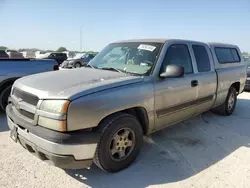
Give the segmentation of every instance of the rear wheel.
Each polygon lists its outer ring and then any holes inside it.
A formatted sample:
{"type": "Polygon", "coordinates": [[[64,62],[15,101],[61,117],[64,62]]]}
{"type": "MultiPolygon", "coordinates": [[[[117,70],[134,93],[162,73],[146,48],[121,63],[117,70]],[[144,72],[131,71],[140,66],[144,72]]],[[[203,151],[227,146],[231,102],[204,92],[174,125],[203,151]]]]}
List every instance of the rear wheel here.
{"type": "Polygon", "coordinates": [[[214,113],[222,115],[227,116],[231,115],[234,111],[236,106],[237,100],[237,92],[235,88],[234,87],[230,87],[230,89],[229,89],[227,97],[225,101],[221,106],[217,107],[214,109],[212,109],[212,113],[213,111],[214,113]]]}
{"type": "Polygon", "coordinates": [[[8,85],[10,86],[5,87],[1,93],[0,94],[0,106],[1,110],[5,111],[6,107],[8,104],[8,100],[11,90],[12,85],[8,85]]]}
{"type": "Polygon", "coordinates": [[[76,68],[80,68],[81,67],[81,63],[77,62],[76,62],[74,66],[76,68]]]}
{"type": "Polygon", "coordinates": [[[96,153],[94,159],[95,164],[100,168],[108,172],[116,172],[121,170],[129,166],[136,158],[139,153],[141,147],[143,143],[143,132],[140,124],[138,120],[133,116],[129,114],[123,113],[118,113],[113,115],[112,115],[106,119],[99,125],[100,127],[99,131],[101,132],[101,137],[97,147],[96,153]]]}

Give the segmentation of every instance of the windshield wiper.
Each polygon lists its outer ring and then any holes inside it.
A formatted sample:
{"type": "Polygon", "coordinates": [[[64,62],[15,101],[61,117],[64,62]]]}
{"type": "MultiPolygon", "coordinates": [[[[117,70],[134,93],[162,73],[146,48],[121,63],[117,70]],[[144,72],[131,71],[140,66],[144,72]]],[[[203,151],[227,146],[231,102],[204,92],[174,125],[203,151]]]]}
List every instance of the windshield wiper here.
{"type": "Polygon", "coordinates": [[[123,72],[124,73],[128,73],[124,70],[111,67],[104,67],[100,69],[105,70],[107,70],[114,71],[122,73],[123,72]]]}
{"type": "Polygon", "coordinates": [[[97,69],[97,67],[89,64],[88,64],[83,67],[89,67],[95,69],[97,69]]]}

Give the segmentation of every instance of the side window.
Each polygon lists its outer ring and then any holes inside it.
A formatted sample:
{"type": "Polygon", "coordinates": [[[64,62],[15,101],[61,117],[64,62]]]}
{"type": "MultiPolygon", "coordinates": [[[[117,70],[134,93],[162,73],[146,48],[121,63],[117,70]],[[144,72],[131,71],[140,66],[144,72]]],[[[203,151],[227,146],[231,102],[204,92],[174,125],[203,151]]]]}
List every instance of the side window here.
{"type": "Polygon", "coordinates": [[[52,53],[52,54],[49,55],[49,58],[55,58],[56,56],[56,55],[52,53]]]}
{"type": "Polygon", "coordinates": [[[238,49],[232,48],[228,48],[216,47],[215,49],[215,53],[220,64],[221,63],[233,63],[240,62],[240,58],[238,53],[237,50],[238,49]]]}
{"type": "Polygon", "coordinates": [[[166,53],[163,63],[161,71],[165,70],[165,67],[168,65],[176,65],[183,66],[184,68],[185,74],[192,74],[193,72],[193,68],[191,58],[187,45],[183,44],[174,44],[169,47],[166,53]]]}
{"type": "Polygon", "coordinates": [[[211,70],[211,67],[209,57],[207,51],[205,47],[201,45],[192,45],[192,49],[193,49],[197,65],[198,71],[201,72],[207,72],[211,70]]]}
{"type": "Polygon", "coordinates": [[[233,56],[235,61],[238,62],[240,62],[240,58],[236,49],[231,49],[231,52],[233,56]]]}

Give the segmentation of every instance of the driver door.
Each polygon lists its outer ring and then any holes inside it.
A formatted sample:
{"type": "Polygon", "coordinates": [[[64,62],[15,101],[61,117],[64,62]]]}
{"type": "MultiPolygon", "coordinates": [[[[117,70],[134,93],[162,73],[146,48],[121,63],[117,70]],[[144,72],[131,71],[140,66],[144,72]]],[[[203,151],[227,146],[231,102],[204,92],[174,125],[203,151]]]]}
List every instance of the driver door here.
{"type": "Polygon", "coordinates": [[[190,53],[188,44],[173,44],[169,46],[165,55],[160,72],[161,74],[167,65],[173,64],[183,66],[185,73],[184,77],[176,78],[170,78],[160,79],[156,81],[155,86],[155,107],[156,113],[155,124],[154,131],[170,125],[181,121],[195,114],[196,110],[195,103],[198,97],[198,88],[196,84],[197,77],[194,73],[193,64],[190,53]]]}

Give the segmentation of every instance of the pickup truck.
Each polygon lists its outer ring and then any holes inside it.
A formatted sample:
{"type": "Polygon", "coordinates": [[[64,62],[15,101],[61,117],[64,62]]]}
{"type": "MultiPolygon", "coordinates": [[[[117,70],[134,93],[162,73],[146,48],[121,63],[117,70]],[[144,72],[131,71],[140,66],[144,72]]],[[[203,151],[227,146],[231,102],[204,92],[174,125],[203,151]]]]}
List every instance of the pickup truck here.
{"type": "Polygon", "coordinates": [[[229,116],[234,112],[238,95],[244,90],[246,79],[246,66],[242,58],[240,50],[236,45],[213,43],[205,43],[185,40],[167,39],[145,39],[115,42],[110,44],[101,51],[86,67],[64,71],[51,72],[33,75],[21,78],[14,83],[8,105],[6,109],[11,138],[41,159],[63,169],[73,169],[89,167],[94,161],[97,166],[108,172],[117,172],[129,166],[137,157],[142,146],[144,136],[209,110],[222,115],[229,116]]]}
{"type": "Polygon", "coordinates": [[[52,60],[44,60],[24,59],[0,59],[0,109],[4,111],[8,103],[8,99],[11,89],[13,83],[19,78],[32,74],[55,70],[58,70],[58,66],[56,65],[56,61],[52,60]]]}

